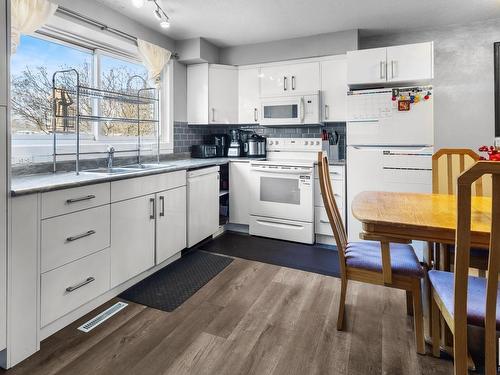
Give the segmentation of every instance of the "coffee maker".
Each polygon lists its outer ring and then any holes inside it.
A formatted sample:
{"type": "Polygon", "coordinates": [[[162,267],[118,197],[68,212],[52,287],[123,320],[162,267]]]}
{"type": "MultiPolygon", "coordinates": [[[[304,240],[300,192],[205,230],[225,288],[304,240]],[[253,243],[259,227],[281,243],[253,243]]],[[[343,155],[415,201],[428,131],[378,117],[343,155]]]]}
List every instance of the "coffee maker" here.
{"type": "Polygon", "coordinates": [[[206,137],[206,140],[208,144],[215,145],[216,147],[216,156],[219,157],[223,157],[227,156],[228,152],[229,140],[229,136],[226,134],[211,134],[206,137]]]}
{"type": "Polygon", "coordinates": [[[230,132],[230,142],[227,155],[230,157],[238,157],[242,156],[243,152],[243,145],[241,139],[241,133],[239,129],[231,129],[230,132]]]}

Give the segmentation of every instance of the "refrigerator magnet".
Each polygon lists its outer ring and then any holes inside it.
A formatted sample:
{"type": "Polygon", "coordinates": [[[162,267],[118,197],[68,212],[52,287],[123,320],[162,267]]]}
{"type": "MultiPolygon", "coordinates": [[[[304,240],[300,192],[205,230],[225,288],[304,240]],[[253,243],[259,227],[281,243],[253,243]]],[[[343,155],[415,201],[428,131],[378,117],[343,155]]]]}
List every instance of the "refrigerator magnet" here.
{"type": "Polygon", "coordinates": [[[411,100],[399,100],[398,103],[398,111],[410,111],[411,100]]]}

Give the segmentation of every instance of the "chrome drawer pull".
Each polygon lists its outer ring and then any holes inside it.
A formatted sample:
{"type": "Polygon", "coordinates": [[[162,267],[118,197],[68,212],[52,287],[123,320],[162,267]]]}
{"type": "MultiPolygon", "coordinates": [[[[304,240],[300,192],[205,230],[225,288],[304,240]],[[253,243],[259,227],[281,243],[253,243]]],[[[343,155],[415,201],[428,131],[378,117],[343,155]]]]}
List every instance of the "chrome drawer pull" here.
{"type": "Polygon", "coordinates": [[[81,234],[69,237],[66,240],[67,242],[71,242],[82,238],[90,236],[96,233],[96,231],[94,230],[90,230],[86,232],[81,234]]]}
{"type": "Polygon", "coordinates": [[[67,199],[66,202],[68,204],[75,203],[79,202],[96,198],[96,196],[94,195],[88,195],[86,196],[85,196],[77,198],[67,199]]]}
{"type": "Polygon", "coordinates": [[[329,221],[328,221],[321,219],[320,218],[320,223],[327,224],[329,224],[329,221]]]}
{"type": "Polygon", "coordinates": [[[88,277],[87,279],[73,286],[67,287],[66,290],[69,294],[70,293],[92,282],[96,280],[95,279],[94,277],[88,277]]]}

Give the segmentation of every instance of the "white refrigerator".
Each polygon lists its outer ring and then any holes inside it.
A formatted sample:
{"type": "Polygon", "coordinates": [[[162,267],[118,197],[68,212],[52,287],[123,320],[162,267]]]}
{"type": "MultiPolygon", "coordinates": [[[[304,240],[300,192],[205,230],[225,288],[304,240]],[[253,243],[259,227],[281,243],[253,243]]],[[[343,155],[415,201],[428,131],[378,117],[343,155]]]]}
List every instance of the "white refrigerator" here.
{"type": "Polygon", "coordinates": [[[352,202],[355,196],[364,191],[432,192],[432,159],[434,139],[433,112],[433,92],[431,86],[422,86],[394,89],[389,88],[354,91],[348,92],[347,148],[347,174],[348,236],[350,241],[357,241],[362,228],[361,223],[352,216],[352,202]]]}

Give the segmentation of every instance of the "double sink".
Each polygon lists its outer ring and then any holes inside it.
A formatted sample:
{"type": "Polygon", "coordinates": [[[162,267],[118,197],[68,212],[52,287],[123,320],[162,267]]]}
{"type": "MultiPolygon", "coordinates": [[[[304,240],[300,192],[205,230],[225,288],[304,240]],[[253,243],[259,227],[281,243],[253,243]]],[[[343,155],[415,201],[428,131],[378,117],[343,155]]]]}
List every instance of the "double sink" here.
{"type": "Polygon", "coordinates": [[[167,164],[145,163],[141,164],[135,164],[118,167],[101,167],[93,169],[82,171],[82,173],[93,173],[111,175],[120,174],[133,173],[141,171],[163,168],[171,166],[167,164]]]}

